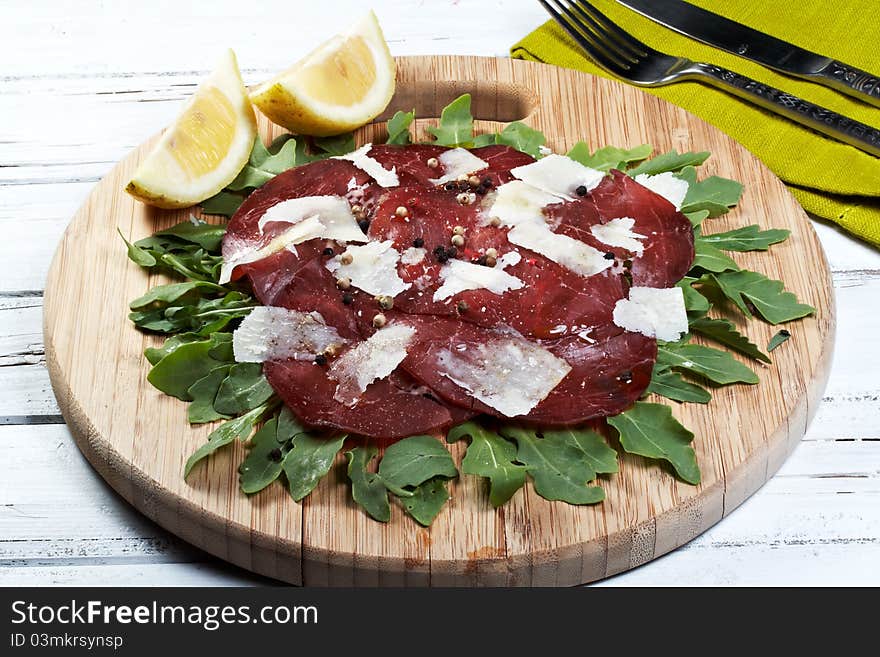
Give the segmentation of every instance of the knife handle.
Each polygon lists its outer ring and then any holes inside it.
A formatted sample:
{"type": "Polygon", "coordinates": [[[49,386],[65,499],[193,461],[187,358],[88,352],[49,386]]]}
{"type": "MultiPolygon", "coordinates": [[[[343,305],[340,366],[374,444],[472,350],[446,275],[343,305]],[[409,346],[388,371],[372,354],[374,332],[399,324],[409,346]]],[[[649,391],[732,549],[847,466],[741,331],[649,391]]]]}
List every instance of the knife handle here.
{"type": "Polygon", "coordinates": [[[851,145],[880,158],[880,130],[848,118],[821,106],[810,103],[800,98],[723,68],[708,64],[696,64],[686,72],[697,78],[711,83],[715,86],[732,93],[753,103],[831,137],[851,145]]]}
{"type": "Polygon", "coordinates": [[[876,106],[880,106],[880,77],[871,74],[835,60],[831,60],[828,64],[815,73],[803,76],[826,85],[853,97],[876,106]]]}

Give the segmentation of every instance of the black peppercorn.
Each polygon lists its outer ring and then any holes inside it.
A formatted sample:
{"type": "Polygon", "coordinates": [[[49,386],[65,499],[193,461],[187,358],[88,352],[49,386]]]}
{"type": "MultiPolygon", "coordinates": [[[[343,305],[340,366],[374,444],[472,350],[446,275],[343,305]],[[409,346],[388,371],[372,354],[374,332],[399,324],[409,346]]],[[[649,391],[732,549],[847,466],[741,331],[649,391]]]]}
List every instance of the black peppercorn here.
{"type": "Polygon", "coordinates": [[[416,238],[412,243],[414,248],[422,248],[424,245],[424,239],[422,238],[416,238]]]}
{"type": "Polygon", "coordinates": [[[350,305],[353,301],[353,295],[347,292],[342,295],[342,303],[345,305],[350,305]]]}
{"type": "Polygon", "coordinates": [[[280,448],[275,448],[270,451],[268,455],[270,460],[277,463],[281,461],[283,457],[282,452],[280,448]]]}
{"type": "Polygon", "coordinates": [[[322,250],[323,255],[329,257],[334,255],[335,253],[333,248],[331,247],[327,247],[322,250]]]}
{"type": "Polygon", "coordinates": [[[366,233],[368,231],[370,224],[369,220],[363,219],[358,221],[358,224],[362,231],[366,233]]]}
{"type": "Polygon", "coordinates": [[[490,188],[493,186],[492,179],[489,177],[484,177],[481,182],[480,185],[485,188],[490,188]]]}
{"type": "Polygon", "coordinates": [[[326,365],[327,361],[326,355],[322,354],[318,354],[317,356],[316,354],[314,361],[317,365],[322,366],[326,365]]]}
{"type": "Polygon", "coordinates": [[[576,191],[577,195],[582,197],[586,195],[588,190],[587,189],[584,185],[581,185],[577,187],[575,191],[576,191]]]}
{"type": "Polygon", "coordinates": [[[444,189],[447,191],[454,191],[458,189],[458,187],[457,183],[453,182],[449,182],[444,185],[444,189]]]}
{"type": "Polygon", "coordinates": [[[615,259],[615,254],[612,252],[607,252],[604,254],[604,258],[608,260],[612,260],[615,259]]]}
{"type": "Polygon", "coordinates": [[[618,376],[617,379],[623,383],[627,384],[631,383],[633,379],[631,371],[625,371],[618,376]]]}

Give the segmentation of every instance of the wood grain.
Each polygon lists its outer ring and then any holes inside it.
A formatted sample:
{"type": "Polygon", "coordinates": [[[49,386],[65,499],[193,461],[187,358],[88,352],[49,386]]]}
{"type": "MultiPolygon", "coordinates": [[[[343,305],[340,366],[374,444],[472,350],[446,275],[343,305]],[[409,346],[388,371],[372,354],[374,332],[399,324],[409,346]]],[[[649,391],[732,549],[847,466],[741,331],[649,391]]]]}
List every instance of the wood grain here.
{"type": "MultiPolygon", "coordinates": [[[[549,146],[559,151],[584,138],[593,147],[651,142],[657,151],[673,148],[713,151],[704,171],[744,181],[747,193],[738,210],[708,224],[713,232],[751,223],[792,229],[792,238],[767,254],[741,254],[740,264],[786,281],[787,288],[818,309],[816,316],[796,325],[794,339],[776,353],[774,366],[760,368],[761,385],[719,389],[709,407],[677,406],[673,413],[697,434],[695,445],[704,480],[700,487],[687,486],[639,457],[622,456],[620,474],[602,480],[608,499],[602,505],[582,508],[547,502],[526,487],[500,511],[491,510],[481,481],[466,477],[452,484],[452,499],[430,529],[421,528],[397,509],[388,525],[373,522],[350,502],[342,470],[338,466],[302,504],[293,503],[278,484],[250,499],[238,492],[235,467],[244,454],[240,444],[216,456],[184,482],[180,473],[187,455],[204,441],[209,429],[188,427],[183,405],[148,386],[142,349],[157,340],[137,333],[125,319],[126,303],[156,283],[127,261],[114,230],[136,239],[188,216],[188,212],[158,212],[135,203],[122,192],[122,185],[152,143],[146,142],[99,183],[68,228],[51,266],[44,303],[46,359],[59,405],[83,453],[120,494],[149,517],[187,541],[249,570],[294,583],[341,585],[567,585],[595,580],[637,566],[690,540],[735,508],[775,472],[804,431],[823,389],[828,370],[834,322],[830,275],[820,245],[804,214],[779,181],[747,151],[720,132],[683,111],[629,87],[566,70],[525,62],[482,58],[400,58],[399,95],[422,116],[429,116],[460,92],[473,92],[477,117],[515,119],[517,114],[549,136],[549,146]]],[[[762,323],[737,321],[756,343],[764,345],[776,329],[762,323]]],[[[358,136],[361,142],[382,136],[382,126],[366,126],[358,136]]],[[[265,122],[261,125],[265,138],[277,132],[265,122]]],[[[478,128],[494,127],[487,119],[478,128]]]]}

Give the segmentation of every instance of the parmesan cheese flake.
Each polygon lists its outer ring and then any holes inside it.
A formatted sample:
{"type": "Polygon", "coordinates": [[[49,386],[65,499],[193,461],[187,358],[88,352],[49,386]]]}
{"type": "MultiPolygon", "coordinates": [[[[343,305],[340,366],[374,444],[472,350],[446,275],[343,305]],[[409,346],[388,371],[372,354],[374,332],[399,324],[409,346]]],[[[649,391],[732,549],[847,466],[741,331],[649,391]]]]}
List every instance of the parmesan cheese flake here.
{"type": "Polygon", "coordinates": [[[508,232],[508,240],[512,243],[536,252],[544,256],[569,270],[586,277],[599,273],[612,265],[613,261],[604,258],[604,254],[598,250],[580,241],[568,236],[552,232],[546,224],[534,222],[522,222],[508,232]]]}
{"type": "Polygon", "coordinates": [[[629,299],[624,299],[617,302],[613,311],[613,320],[616,325],[627,330],[639,333],[665,341],[675,341],[688,331],[688,322],[682,289],[678,287],[665,288],[635,287],[630,288],[629,299]]]}
{"type": "Polygon", "coordinates": [[[437,356],[438,371],[475,398],[506,416],[511,417],[527,414],[545,398],[571,370],[570,365],[547,350],[525,339],[517,334],[497,337],[476,345],[458,345],[450,349],[442,349],[437,356]]]}
{"type": "Polygon", "coordinates": [[[354,406],[362,394],[372,382],[388,377],[407,355],[407,348],[415,333],[415,329],[405,324],[390,324],[375,333],[366,340],[359,343],[336,359],[328,370],[328,376],[338,382],[334,397],[338,401],[349,406],[354,406]]]}
{"type": "Polygon", "coordinates": [[[352,285],[372,295],[395,296],[410,287],[411,283],[405,283],[398,274],[397,267],[401,254],[394,248],[392,239],[381,242],[369,242],[361,246],[350,246],[341,254],[327,261],[326,268],[338,276],[350,279],[352,285]],[[342,263],[350,258],[348,265],[342,263]]]}
{"type": "Polygon", "coordinates": [[[642,174],[637,175],[634,180],[638,183],[666,199],[674,205],[676,210],[680,210],[689,188],[688,182],[676,176],[671,172],[664,172],[656,175],[642,174]]]}
{"type": "Polygon", "coordinates": [[[577,188],[582,186],[588,191],[594,189],[606,175],[602,172],[588,167],[564,155],[550,154],[533,163],[512,169],[511,174],[522,181],[536,188],[567,200],[574,200],[577,188]]]}
{"type": "Polygon", "coordinates": [[[472,154],[469,150],[462,148],[454,148],[441,153],[438,158],[439,162],[443,165],[443,174],[440,178],[428,179],[432,184],[439,185],[455,180],[462,175],[469,175],[489,167],[487,162],[472,154]]]}
{"type": "Polygon", "coordinates": [[[396,167],[390,170],[386,169],[376,160],[368,155],[372,147],[372,143],[368,143],[358,149],[345,155],[335,157],[334,159],[341,159],[350,161],[357,167],[369,175],[382,187],[394,187],[399,185],[399,179],[396,173],[396,167]]]}
{"type": "Polygon", "coordinates": [[[244,318],[233,334],[233,352],[236,362],[260,362],[285,359],[310,360],[332,345],[340,346],[348,341],[340,337],[335,328],[326,325],[324,318],[317,312],[305,313],[272,306],[257,306],[244,318]]]}
{"type": "Polygon", "coordinates": [[[440,269],[440,276],[444,283],[434,292],[433,301],[441,301],[467,290],[486,289],[495,294],[499,295],[509,290],[517,290],[524,287],[524,283],[518,278],[503,271],[504,267],[518,262],[521,256],[515,252],[509,252],[516,258],[500,258],[494,268],[467,262],[460,260],[451,260],[440,269]]]}
{"type": "Polygon", "coordinates": [[[623,248],[633,252],[640,253],[644,251],[644,246],[639,240],[646,239],[647,236],[632,232],[635,220],[629,217],[622,217],[613,219],[605,224],[599,224],[591,227],[591,233],[601,242],[610,246],[623,248]]]}

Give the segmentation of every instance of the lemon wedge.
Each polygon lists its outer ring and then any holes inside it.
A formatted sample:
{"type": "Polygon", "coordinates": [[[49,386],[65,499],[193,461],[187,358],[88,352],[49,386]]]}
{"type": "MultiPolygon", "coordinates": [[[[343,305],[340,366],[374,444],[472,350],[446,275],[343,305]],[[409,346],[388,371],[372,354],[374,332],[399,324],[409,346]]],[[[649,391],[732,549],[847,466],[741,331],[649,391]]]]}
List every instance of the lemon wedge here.
{"type": "Polygon", "coordinates": [[[176,120],[142,162],[126,187],[126,191],[143,202],[162,208],[172,209],[192,206],[216,194],[233,180],[248,161],[256,134],[255,115],[240,74],[235,55],[230,49],[223,57],[213,73],[202,83],[176,120]]]}
{"type": "Polygon", "coordinates": [[[270,120],[294,133],[321,136],[330,136],[350,131],[367,123],[380,114],[389,104],[395,89],[395,65],[375,14],[371,11],[346,33],[333,37],[290,68],[257,88],[251,95],[251,100],[270,120]]]}

